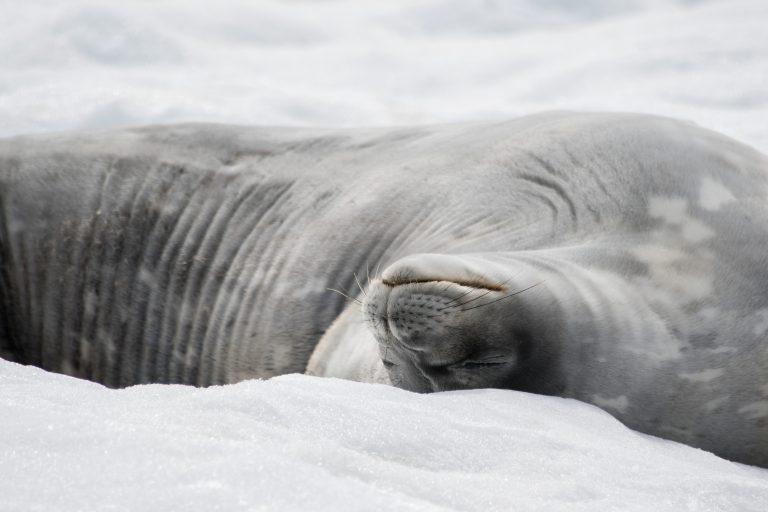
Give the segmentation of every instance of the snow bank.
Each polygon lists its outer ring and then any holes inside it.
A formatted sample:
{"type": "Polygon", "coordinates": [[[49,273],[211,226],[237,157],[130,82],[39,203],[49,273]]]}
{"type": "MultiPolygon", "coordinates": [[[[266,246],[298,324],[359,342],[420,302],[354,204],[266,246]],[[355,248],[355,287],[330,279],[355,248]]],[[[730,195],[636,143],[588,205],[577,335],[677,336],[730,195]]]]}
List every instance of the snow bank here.
{"type": "MultiPolygon", "coordinates": [[[[179,121],[338,126],[421,123],[501,118],[557,108],[640,111],[687,118],[768,150],[768,3],[758,0],[715,2],[660,0],[495,0],[285,1],[185,0],[102,2],[83,0],[0,0],[0,135],[179,121]]],[[[295,376],[202,390],[172,386],[142,386],[119,391],[0,361],[0,511],[33,510],[479,510],[768,511],[768,471],[737,465],[698,450],[634,433],[594,407],[573,401],[491,390],[422,396],[390,388],[295,376]]]]}
{"type": "Polygon", "coordinates": [[[768,509],[768,471],[728,462],[703,451],[633,432],[599,409],[577,401],[495,390],[418,395],[393,388],[296,375],[207,389],[153,385],[113,391],[99,385],[0,361],[0,436],[3,440],[0,455],[0,510],[138,510],[142,511],[199,510],[367,510],[634,511],[731,510],[763,512],[768,509]]]}

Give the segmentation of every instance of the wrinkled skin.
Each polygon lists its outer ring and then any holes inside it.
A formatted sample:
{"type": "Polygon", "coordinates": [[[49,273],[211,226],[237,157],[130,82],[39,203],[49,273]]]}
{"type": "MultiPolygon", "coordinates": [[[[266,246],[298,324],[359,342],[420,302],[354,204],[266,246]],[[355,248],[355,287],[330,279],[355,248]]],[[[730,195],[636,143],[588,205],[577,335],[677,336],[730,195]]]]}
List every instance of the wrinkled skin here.
{"type": "Polygon", "coordinates": [[[764,155],[719,135],[685,123],[640,115],[549,113],[501,123],[375,130],[327,131],[188,125],[57,136],[25,137],[0,141],[0,353],[3,357],[119,387],[148,381],[207,385],[299,371],[391,384],[419,392],[486,387],[498,387],[581,399],[603,408],[634,429],[698,446],[735,460],[768,467],[768,161],[764,155]]]}

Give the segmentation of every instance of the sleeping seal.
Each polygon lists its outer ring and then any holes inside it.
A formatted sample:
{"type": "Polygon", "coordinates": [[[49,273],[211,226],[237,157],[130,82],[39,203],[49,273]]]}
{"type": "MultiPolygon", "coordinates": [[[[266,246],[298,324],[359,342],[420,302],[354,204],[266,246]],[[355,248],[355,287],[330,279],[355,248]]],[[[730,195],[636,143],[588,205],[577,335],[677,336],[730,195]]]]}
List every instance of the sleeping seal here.
{"type": "Polygon", "coordinates": [[[69,135],[13,138],[0,143],[0,351],[3,357],[119,387],[148,381],[207,385],[301,371],[391,384],[419,392],[492,386],[574,398],[600,406],[634,429],[700,447],[737,461],[768,466],[768,158],[750,148],[690,124],[642,115],[549,113],[500,123],[335,131],[188,125],[69,135]]]}

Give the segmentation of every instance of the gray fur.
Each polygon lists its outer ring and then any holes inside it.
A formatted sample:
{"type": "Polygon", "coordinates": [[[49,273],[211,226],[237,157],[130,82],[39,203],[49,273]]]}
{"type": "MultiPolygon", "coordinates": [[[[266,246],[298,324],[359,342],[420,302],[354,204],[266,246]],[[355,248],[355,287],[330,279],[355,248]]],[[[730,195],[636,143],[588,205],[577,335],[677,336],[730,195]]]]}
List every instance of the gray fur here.
{"type": "Polygon", "coordinates": [[[549,113],[501,123],[379,130],[301,130],[189,125],[73,135],[16,138],[0,141],[0,349],[4,357],[120,387],[149,381],[207,385],[305,370],[314,349],[311,373],[333,375],[352,346],[362,348],[352,356],[356,379],[381,380],[419,391],[495,386],[577,398],[603,407],[633,428],[705,448],[732,459],[768,467],[768,158],[720,135],[677,121],[640,115],[549,113]],[[363,312],[326,288],[338,288],[355,297],[355,274],[363,279],[378,266],[385,269],[361,295],[363,312]],[[383,372],[376,349],[389,368],[383,372]]]}

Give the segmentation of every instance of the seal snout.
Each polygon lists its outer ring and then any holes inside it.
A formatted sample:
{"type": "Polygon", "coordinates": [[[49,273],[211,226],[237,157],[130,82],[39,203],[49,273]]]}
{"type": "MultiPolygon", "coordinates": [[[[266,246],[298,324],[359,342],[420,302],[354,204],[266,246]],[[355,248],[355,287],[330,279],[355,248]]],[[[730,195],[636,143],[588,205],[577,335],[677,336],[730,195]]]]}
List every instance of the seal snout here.
{"type": "Polygon", "coordinates": [[[499,308],[507,306],[500,300],[508,296],[508,291],[504,284],[479,272],[469,263],[456,256],[432,255],[420,255],[404,259],[385,270],[381,279],[373,280],[363,304],[363,314],[379,345],[382,359],[396,385],[419,391],[432,391],[480,386],[483,375],[514,366],[515,356],[501,347],[500,339],[505,337],[504,321],[500,319],[499,308]]]}
{"type": "Polygon", "coordinates": [[[415,351],[426,350],[425,344],[432,342],[434,338],[444,334],[445,321],[450,312],[451,306],[459,297],[456,293],[453,299],[444,294],[439,294],[441,284],[446,292],[451,283],[435,281],[425,283],[402,285],[406,288],[396,287],[391,294],[387,307],[387,317],[389,329],[392,335],[403,347],[415,351]]]}
{"type": "Polygon", "coordinates": [[[419,254],[402,259],[384,270],[380,279],[374,280],[363,305],[363,314],[379,339],[389,338],[410,350],[424,350],[423,345],[438,336],[449,337],[444,331],[446,326],[456,322],[450,316],[470,305],[483,305],[482,299],[494,297],[504,293],[506,289],[504,285],[479,270],[478,265],[457,256],[434,254],[419,254]]]}

